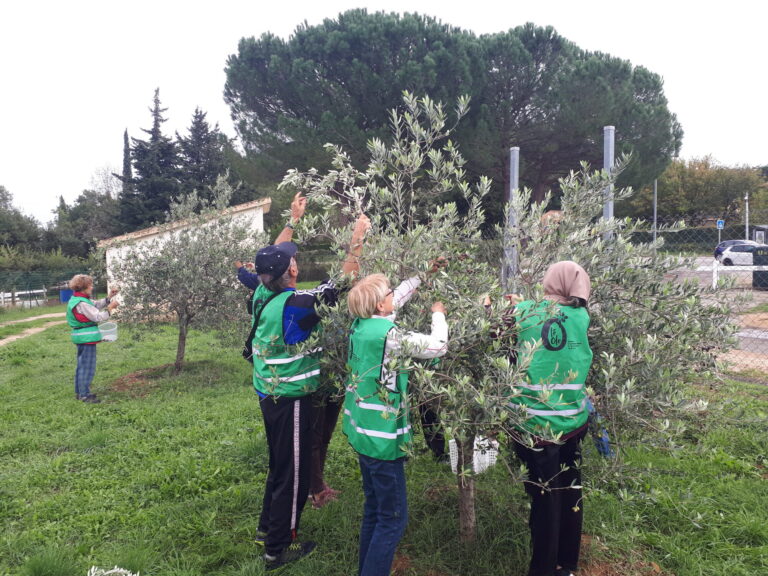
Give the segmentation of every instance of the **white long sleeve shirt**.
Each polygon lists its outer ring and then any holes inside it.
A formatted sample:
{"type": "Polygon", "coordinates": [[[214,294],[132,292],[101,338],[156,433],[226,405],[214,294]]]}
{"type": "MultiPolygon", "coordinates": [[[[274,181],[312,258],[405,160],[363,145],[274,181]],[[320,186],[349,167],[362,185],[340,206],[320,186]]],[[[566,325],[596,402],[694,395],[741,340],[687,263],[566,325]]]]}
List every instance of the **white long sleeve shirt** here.
{"type": "MultiPolygon", "coordinates": [[[[396,371],[390,372],[387,368],[390,364],[390,360],[404,353],[414,358],[421,359],[431,359],[443,356],[447,352],[448,336],[448,327],[445,315],[441,312],[432,312],[431,334],[403,331],[396,327],[388,333],[385,345],[382,376],[388,388],[396,391],[396,371]]],[[[419,278],[410,278],[399,285],[395,290],[393,296],[394,311],[384,318],[394,322],[396,317],[397,310],[409,300],[415,293],[420,283],[419,278]]]]}

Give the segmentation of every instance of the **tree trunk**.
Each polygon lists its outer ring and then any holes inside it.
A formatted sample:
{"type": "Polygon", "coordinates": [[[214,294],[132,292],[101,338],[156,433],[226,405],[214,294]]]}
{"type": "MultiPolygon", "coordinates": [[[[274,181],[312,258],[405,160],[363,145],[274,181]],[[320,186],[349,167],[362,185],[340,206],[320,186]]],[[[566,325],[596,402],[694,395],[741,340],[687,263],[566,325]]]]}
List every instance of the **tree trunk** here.
{"type": "Polygon", "coordinates": [[[179,332],[176,357],[174,368],[175,375],[181,372],[183,365],[188,328],[188,321],[185,319],[179,319],[179,332]]]}
{"type": "Polygon", "coordinates": [[[457,450],[458,454],[457,473],[459,496],[459,520],[460,540],[465,543],[476,541],[475,489],[475,481],[473,469],[474,437],[470,435],[459,441],[457,438],[457,450]]]}

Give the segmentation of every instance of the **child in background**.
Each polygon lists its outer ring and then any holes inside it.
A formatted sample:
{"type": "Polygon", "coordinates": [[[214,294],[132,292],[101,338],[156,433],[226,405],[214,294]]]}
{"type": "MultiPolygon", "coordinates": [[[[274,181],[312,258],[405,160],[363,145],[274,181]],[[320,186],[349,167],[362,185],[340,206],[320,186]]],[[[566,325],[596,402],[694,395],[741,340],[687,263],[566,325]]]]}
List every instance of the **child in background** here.
{"type": "Polygon", "coordinates": [[[91,300],[93,289],[93,277],[86,275],[80,274],[75,276],[69,281],[69,286],[74,292],[68,303],[66,318],[69,325],[72,329],[70,336],[77,349],[77,364],[75,376],[75,393],[77,399],[87,403],[100,403],[96,396],[90,392],[90,385],[95,374],[96,364],[96,344],[103,340],[97,324],[108,319],[112,310],[118,306],[118,302],[112,299],[118,293],[118,289],[112,289],[108,297],[95,302],[91,300]]]}
{"type": "Polygon", "coordinates": [[[407,391],[408,373],[397,369],[397,355],[407,354],[415,358],[429,359],[444,355],[447,350],[448,331],[443,303],[435,302],[432,306],[431,334],[403,332],[388,318],[394,311],[394,293],[385,274],[373,274],[359,281],[350,291],[348,299],[349,311],[356,317],[351,328],[348,361],[350,372],[344,402],[343,431],[358,454],[365,498],[364,511],[360,535],[359,576],[389,576],[395,550],[407,526],[407,501],[404,470],[404,463],[412,438],[407,391]]]}

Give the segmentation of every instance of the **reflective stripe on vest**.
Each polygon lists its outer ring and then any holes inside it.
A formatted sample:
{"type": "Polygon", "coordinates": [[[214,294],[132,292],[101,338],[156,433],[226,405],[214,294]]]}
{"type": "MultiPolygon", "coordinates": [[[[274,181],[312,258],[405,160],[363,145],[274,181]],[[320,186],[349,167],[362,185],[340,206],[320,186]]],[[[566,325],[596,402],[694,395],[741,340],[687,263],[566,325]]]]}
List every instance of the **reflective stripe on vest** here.
{"type": "Polygon", "coordinates": [[[95,304],[90,299],[78,296],[74,296],[69,299],[66,315],[67,324],[73,329],[70,333],[70,337],[73,343],[78,344],[87,344],[96,343],[102,341],[102,336],[96,322],[81,322],[75,316],[74,309],[79,303],[84,302],[93,305],[95,304]]]}
{"type": "Polygon", "coordinates": [[[524,409],[529,418],[520,428],[538,435],[566,433],[585,425],[587,418],[585,382],[592,360],[592,354],[587,337],[590,316],[585,308],[564,306],[547,301],[537,302],[529,300],[516,305],[515,314],[520,330],[518,341],[521,349],[527,344],[536,344],[527,373],[527,381],[514,386],[511,404],[524,409]]]}
{"type": "Polygon", "coordinates": [[[381,460],[395,460],[406,455],[412,439],[412,433],[407,394],[407,373],[387,366],[392,360],[386,356],[386,340],[391,330],[396,328],[395,324],[384,318],[357,318],[352,325],[349,345],[348,362],[350,373],[347,383],[344,404],[343,429],[351,445],[358,453],[381,460]]]}
{"type": "Polygon", "coordinates": [[[253,300],[254,304],[253,308],[254,318],[259,317],[259,324],[255,331],[252,345],[253,359],[253,384],[256,390],[262,394],[292,398],[304,396],[315,391],[319,384],[320,364],[319,355],[321,348],[302,350],[303,344],[289,345],[285,343],[283,325],[284,308],[288,300],[294,293],[291,289],[281,293],[264,303],[274,294],[261,285],[254,292],[253,300]]]}

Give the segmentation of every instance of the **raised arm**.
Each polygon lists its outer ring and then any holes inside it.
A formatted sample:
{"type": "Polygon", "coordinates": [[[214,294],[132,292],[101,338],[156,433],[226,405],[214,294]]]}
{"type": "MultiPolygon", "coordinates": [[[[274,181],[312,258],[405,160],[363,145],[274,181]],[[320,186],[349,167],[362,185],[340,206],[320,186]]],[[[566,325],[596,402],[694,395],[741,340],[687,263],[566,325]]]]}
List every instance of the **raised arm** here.
{"type": "Polygon", "coordinates": [[[435,302],[431,309],[432,313],[431,334],[412,332],[406,332],[392,331],[387,338],[386,344],[387,352],[392,353],[403,351],[412,357],[422,359],[429,359],[443,356],[447,352],[448,336],[448,326],[446,320],[446,311],[444,305],[440,302],[435,302]]]}
{"type": "Polygon", "coordinates": [[[348,252],[342,267],[342,274],[356,276],[359,271],[359,258],[362,252],[364,237],[366,232],[370,229],[371,225],[369,218],[365,214],[361,214],[356,221],[353,231],[348,252]]]}
{"type": "Polygon", "coordinates": [[[280,233],[275,240],[274,244],[278,244],[284,242],[291,241],[293,236],[294,227],[305,213],[306,207],[307,199],[301,196],[302,192],[297,192],[293,199],[290,207],[291,215],[289,221],[280,233]]]}

